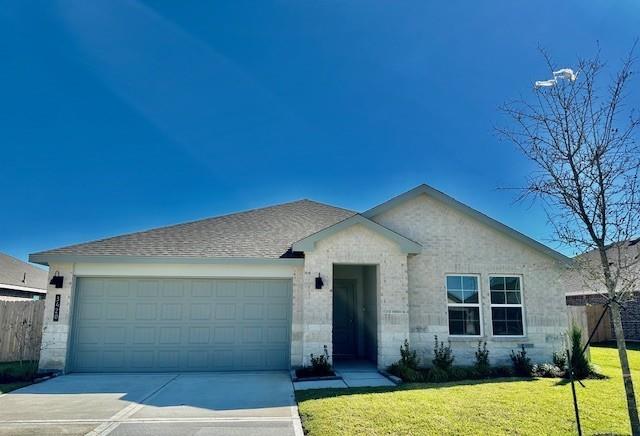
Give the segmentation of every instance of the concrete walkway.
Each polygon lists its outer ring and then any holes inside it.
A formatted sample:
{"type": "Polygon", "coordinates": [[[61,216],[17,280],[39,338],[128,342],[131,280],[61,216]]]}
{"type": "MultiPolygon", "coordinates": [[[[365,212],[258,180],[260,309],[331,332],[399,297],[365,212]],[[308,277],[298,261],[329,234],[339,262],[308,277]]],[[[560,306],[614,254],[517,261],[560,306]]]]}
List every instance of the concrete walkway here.
{"type": "Polygon", "coordinates": [[[367,361],[337,361],[334,365],[335,374],[343,379],[339,380],[328,380],[304,381],[294,382],[294,390],[337,388],[366,387],[395,386],[395,384],[383,375],[379,373],[375,365],[367,361]]]}
{"type": "Polygon", "coordinates": [[[262,372],[258,373],[141,374],[71,374],[33,385],[0,396],[0,435],[38,435],[42,434],[99,435],[179,435],[183,434],[214,435],[275,435],[303,436],[289,373],[283,372],[262,372]]]}

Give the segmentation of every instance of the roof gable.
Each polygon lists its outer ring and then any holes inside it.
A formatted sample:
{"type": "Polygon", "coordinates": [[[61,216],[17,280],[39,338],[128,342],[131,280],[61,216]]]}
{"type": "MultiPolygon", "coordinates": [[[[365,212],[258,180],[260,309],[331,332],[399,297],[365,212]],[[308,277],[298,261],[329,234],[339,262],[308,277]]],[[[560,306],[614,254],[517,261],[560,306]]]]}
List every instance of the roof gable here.
{"type": "Polygon", "coordinates": [[[421,252],[422,248],[420,244],[405,237],[379,224],[374,222],[360,214],[357,214],[342,221],[306,237],[294,243],[292,247],[293,251],[310,251],[314,249],[317,242],[356,224],[360,224],[390,240],[398,244],[402,252],[410,254],[416,254],[421,252]]]}
{"type": "Polygon", "coordinates": [[[439,201],[503,234],[524,244],[535,250],[553,258],[558,261],[565,263],[570,263],[571,259],[566,256],[527,236],[520,232],[468,206],[432,187],[425,184],[422,184],[373,208],[361,214],[367,218],[372,218],[401,204],[422,194],[426,195],[439,201]]]}

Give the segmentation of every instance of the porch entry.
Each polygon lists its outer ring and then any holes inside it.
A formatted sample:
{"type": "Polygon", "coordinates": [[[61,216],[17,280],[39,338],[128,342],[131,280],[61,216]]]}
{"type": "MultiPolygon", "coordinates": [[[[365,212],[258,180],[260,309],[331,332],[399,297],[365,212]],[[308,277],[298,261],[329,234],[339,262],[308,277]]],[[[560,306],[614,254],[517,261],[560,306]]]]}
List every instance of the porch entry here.
{"type": "Polygon", "coordinates": [[[376,363],[377,359],[377,265],[333,265],[333,320],[332,324],[333,356],[335,360],[355,359],[360,360],[366,360],[376,363]]]}

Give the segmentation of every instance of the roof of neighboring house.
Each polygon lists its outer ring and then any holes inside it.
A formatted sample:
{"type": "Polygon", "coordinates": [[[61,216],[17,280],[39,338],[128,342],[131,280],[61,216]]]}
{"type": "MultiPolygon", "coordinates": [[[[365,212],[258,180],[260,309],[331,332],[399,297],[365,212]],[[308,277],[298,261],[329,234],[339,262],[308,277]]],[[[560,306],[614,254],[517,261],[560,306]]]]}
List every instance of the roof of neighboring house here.
{"type": "Polygon", "coordinates": [[[0,253],[0,288],[5,288],[18,290],[46,292],[47,284],[48,272],[6,254],[0,253]]]}
{"type": "MultiPolygon", "coordinates": [[[[628,240],[610,244],[605,247],[609,258],[609,262],[618,264],[618,258],[624,266],[626,264],[631,272],[636,271],[640,274],[640,238],[634,238],[628,240]]],[[[604,285],[598,282],[586,282],[582,279],[578,278],[580,273],[576,272],[577,276],[570,282],[566,294],[571,296],[604,293],[604,285]]],[[[592,277],[588,271],[596,272],[601,270],[601,266],[600,254],[597,249],[593,249],[573,257],[577,267],[582,268],[587,272],[587,277],[592,277]]],[[[639,282],[636,286],[640,286],[639,282]]]]}
{"type": "Polygon", "coordinates": [[[289,251],[293,243],[323,229],[355,215],[355,212],[305,199],[298,201],[165,227],[55,249],[33,254],[30,259],[39,262],[45,257],[52,255],[99,256],[115,256],[189,258],[262,258],[271,259],[296,257],[289,251]]]}

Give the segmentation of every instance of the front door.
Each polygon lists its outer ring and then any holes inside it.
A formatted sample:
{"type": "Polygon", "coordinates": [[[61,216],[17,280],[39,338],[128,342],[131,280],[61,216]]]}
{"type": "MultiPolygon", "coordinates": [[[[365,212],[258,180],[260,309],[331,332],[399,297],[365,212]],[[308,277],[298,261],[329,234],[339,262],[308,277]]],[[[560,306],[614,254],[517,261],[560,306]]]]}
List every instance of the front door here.
{"type": "Polygon", "coordinates": [[[356,354],[356,321],[355,317],[356,299],[356,291],[355,280],[339,279],[334,280],[333,297],[333,353],[335,358],[353,358],[356,354]]]}

